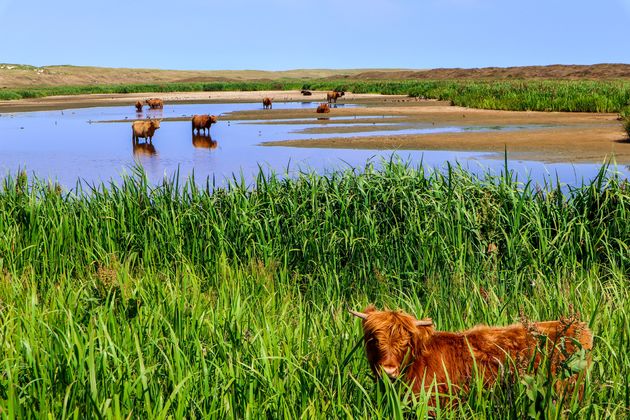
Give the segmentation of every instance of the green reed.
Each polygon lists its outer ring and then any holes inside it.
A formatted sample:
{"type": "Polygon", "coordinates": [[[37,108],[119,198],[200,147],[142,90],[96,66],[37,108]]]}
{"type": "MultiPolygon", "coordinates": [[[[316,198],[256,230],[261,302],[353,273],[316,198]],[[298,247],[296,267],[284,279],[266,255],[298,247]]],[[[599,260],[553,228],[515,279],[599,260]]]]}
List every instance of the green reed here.
{"type": "Polygon", "coordinates": [[[477,382],[457,407],[437,409],[438,418],[487,417],[624,417],[630,413],[630,287],[630,192],[628,183],[602,173],[589,184],[564,192],[556,186],[516,182],[507,176],[477,178],[456,167],[440,174],[394,161],[321,176],[308,172],[289,179],[261,172],[253,186],[236,180],[226,187],[198,187],[194,179],[172,179],[151,187],[141,169],[118,184],[79,186],[70,192],[22,175],[4,178],[0,193],[0,405],[3,416],[68,418],[87,414],[91,417],[188,418],[406,417],[427,415],[428,394],[412,395],[400,384],[374,384],[362,349],[360,323],[346,312],[373,303],[433,317],[439,329],[457,330],[481,323],[503,325],[517,321],[521,313],[531,319],[552,319],[578,310],[597,336],[583,402],[573,395],[546,397],[551,387],[544,375],[506,380],[490,392],[477,382]]]}
{"type": "Polygon", "coordinates": [[[337,80],[311,80],[279,79],[272,81],[257,81],[113,85],[47,87],[0,90],[0,99],[6,100],[39,97],[54,95],[71,95],[95,93],[117,93],[215,91],[244,91],[309,89],[328,90],[335,89],[363,93],[397,94],[450,101],[455,105],[476,108],[504,110],[559,111],[580,112],[619,112],[625,107],[630,106],[630,80],[609,80],[603,81],[581,80],[499,80],[485,81],[463,80],[355,80],[351,79],[337,80]]]}

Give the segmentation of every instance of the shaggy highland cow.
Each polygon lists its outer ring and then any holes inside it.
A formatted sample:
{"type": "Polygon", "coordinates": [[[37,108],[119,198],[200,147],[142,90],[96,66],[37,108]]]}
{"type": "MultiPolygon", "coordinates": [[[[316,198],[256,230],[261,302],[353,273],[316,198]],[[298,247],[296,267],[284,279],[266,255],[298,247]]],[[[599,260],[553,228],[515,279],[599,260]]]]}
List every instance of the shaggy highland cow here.
{"type": "Polygon", "coordinates": [[[345,95],[345,92],[343,91],[333,91],[327,93],[327,102],[330,103],[334,102],[335,104],[337,101],[337,99],[345,95]]]}
{"type": "Polygon", "coordinates": [[[151,119],[144,121],[142,120],[134,121],[132,125],[132,138],[134,142],[138,142],[139,138],[145,138],[145,140],[152,141],[152,138],[155,132],[160,126],[160,120],[152,120],[151,119]]]}
{"type": "MultiPolygon", "coordinates": [[[[431,319],[419,320],[401,311],[380,311],[370,306],[362,312],[349,311],[363,320],[364,340],[368,362],[377,378],[384,374],[391,379],[402,378],[417,394],[423,387],[427,392],[436,389],[441,396],[449,393],[449,381],[452,389],[467,390],[475,372],[482,377],[485,387],[493,384],[502,372],[513,367],[520,373],[538,369],[543,359],[547,362],[552,374],[556,374],[561,364],[582,349],[589,351],[592,347],[592,334],[586,324],[575,319],[562,319],[558,321],[526,322],[503,327],[493,327],[482,325],[460,332],[436,331],[431,319]]],[[[558,380],[556,387],[557,391],[575,383],[577,374],[565,380],[558,380]]]]}
{"type": "Polygon", "coordinates": [[[197,133],[206,133],[206,129],[209,134],[211,125],[217,122],[217,117],[213,115],[194,115],[192,118],[192,129],[193,135],[197,130],[197,133]]]}

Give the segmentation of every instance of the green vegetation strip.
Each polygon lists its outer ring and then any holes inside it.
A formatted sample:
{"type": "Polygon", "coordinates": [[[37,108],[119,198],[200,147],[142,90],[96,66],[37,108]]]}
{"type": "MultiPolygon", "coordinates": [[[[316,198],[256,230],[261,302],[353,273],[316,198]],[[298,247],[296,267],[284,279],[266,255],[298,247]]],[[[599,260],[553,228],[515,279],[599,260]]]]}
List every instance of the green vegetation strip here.
{"type": "MultiPolygon", "coordinates": [[[[374,384],[362,351],[360,323],[346,313],[348,308],[360,309],[370,302],[433,318],[439,329],[458,330],[480,323],[504,325],[517,321],[521,314],[533,320],[555,319],[578,310],[596,334],[592,366],[586,376],[583,402],[575,394],[552,395],[554,377],[541,373],[531,378],[507,378],[487,392],[478,379],[456,407],[436,411],[439,418],[627,418],[630,399],[630,191],[628,182],[599,175],[593,182],[564,194],[555,187],[517,184],[508,177],[478,179],[455,167],[440,175],[393,161],[380,167],[319,175],[308,173],[289,179],[261,173],[253,186],[236,180],[228,188],[197,188],[193,179],[181,184],[175,179],[151,188],[141,171],[119,184],[80,188],[70,193],[22,175],[5,178],[0,191],[0,401],[2,415],[14,418],[104,417],[109,418],[339,418],[409,418],[426,415],[428,395],[411,396],[400,384],[374,384]]],[[[571,374],[571,365],[557,375],[571,374]]]]}
{"type": "Polygon", "coordinates": [[[290,90],[303,89],[330,90],[335,89],[361,93],[399,94],[441,100],[450,100],[455,105],[481,109],[586,112],[619,112],[625,107],[630,105],[630,81],[560,81],[506,80],[486,81],[452,80],[427,81],[423,80],[371,80],[367,81],[347,80],[300,80],[289,79],[265,82],[224,82],[112,85],[47,87],[24,89],[0,89],[0,99],[8,100],[56,95],[100,94],[155,92],[229,91],[290,90]]]}

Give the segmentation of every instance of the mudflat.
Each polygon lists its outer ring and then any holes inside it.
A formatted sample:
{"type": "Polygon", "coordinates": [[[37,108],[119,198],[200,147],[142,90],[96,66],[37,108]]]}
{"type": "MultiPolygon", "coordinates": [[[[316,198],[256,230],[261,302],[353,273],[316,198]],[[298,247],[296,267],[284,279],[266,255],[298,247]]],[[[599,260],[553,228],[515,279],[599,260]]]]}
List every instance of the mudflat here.
{"type": "Polygon", "coordinates": [[[311,102],[314,106],[290,110],[277,109],[242,111],[224,115],[222,119],[239,120],[269,120],[270,125],[280,118],[286,123],[322,118],[320,127],[309,130],[312,134],[333,133],[331,138],[265,142],[264,146],[275,146],[366,149],[482,151],[501,158],[506,149],[511,157],[552,162],[588,162],[599,163],[612,159],[621,164],[630,164],[630,143],[615,114],[551,112],[526,112],[481,110],[451,106],[444,102],[411,98],[404,96],[347,93],[339,102],[340,106],[332,108],[330,114],[315,114],[317,103],[325,101],[326,92],[313,92],[313,96],[303,97],[299,91],[256,91],[251,92],[203,92],[118,94],[59,96],[11,101],[0,101],[0,113],[99,106],[127,105],[132,107],[136,101],[154,97],[163,98],[166,107],[170,103],[202,103],[261,102],[263,97],[271,97],[274,102],[295,101],[311,102]],[[539,125],[525,130],[495,130],[479,132],[472,131],[451,133],[371,135],[371,131],[383,131],[378,125],[366,127],[365,123],[385,118],[388,123],[422,123],[437,127],[462,126],[498,126],[539,125]],[[342,118],[348,129],[356,134],[352,137],[343,137],[343,130],[330,130],[328,117],[342,118]],[[345,103],[360,103],[364,107],[343,107],[345,103]],[[354,123],[363,127],[352,128],[354,123]]]}

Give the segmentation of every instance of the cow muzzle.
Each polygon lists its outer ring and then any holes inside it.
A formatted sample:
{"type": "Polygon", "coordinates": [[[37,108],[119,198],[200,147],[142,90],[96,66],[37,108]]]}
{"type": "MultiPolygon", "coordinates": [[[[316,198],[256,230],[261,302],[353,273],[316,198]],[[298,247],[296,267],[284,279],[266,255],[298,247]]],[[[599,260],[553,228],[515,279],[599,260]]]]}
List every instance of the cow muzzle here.
{"type": "Polygon", "coordinates": [[[389,379],[394,380],[398,378],[399,374],[399,370],[397,366],[385,365],[381,365],[381,368],[382,372],[386,374],[389,378],[389,379]]]}

